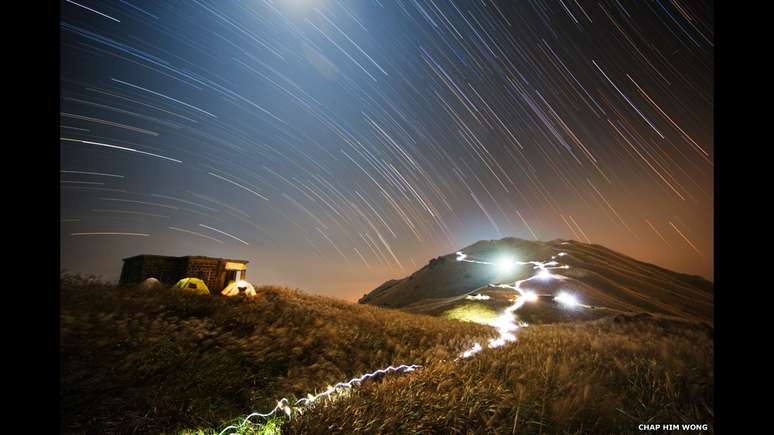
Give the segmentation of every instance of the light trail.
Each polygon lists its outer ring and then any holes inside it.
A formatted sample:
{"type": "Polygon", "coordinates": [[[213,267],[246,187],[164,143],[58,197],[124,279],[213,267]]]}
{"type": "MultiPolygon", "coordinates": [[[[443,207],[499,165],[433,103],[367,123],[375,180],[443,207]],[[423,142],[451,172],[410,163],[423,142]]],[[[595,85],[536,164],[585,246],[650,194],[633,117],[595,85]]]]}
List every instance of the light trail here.
{"type": "Polygon", "coordinates": [[[104,176],[109,177],[124,178],[124,176],[122,175],[111,174],[94,172],[83,171],[67,170],[60,170],[60,173],[84,174],[87,175],[104,176]]]}
{"type": "Polygon", "coordinates": [[[141,212],[125,210],[109,209],[92,209],[92,212],[101,213],[116,213],[136,215],[163,218],[170,218],[170,216],[141,212]]]}
{"type": "Polygon", "coordinates": [[[215,177],[232,184],[245,190],[263,199],[268,201],[269,199],[263,195],[260,194],[251,189],[248,188],[242,185],[231,180],[211,172],[208,172],[208,174],[215,177]]]}
{"type": "Polygon", "coordinates": [[[238,241],[244,244],[245,245],[249,245],[249,243],[228,233],[223,231],[203,224],[199,224],[199,226],[206,228],[219,233],[225,235],[238,241]]]}
{"type": "MultiPolygon", "coordinates": [[[[503,284],[489,284],[496,287],[514,289],[519,295],[491,325],[497,329],[499,336],[489,340],[487,348],[497,348],[516,340],[515,331],[522,327],[527,327],[527,323],[521,322],[517,323],[514,318],[514,312],[521,308],[525,303],[538,301],[538,295],[533,291],[520,288],[523,283],[533,280],[546,281],[552,279],[563,280],[567,277],[550,272],[559,269],[568,269],[569,265],[561,265],[554,259],[567,255],[564,251],[551,257],[551,261],[524,261],[516,260],[511,257],[500,257],[494,262],[475,259],[460,251],[456,253],[458,261],[481,264],[493,265],[504,271],[511,272],[517,265],[532,265],[535,272],[528,278],[516,281],[513,285],[503,284]]],[[[231,430],[239,430],[250,422],[252,418],[258,417],[266,419],[274,415],[284,413],[289,418],[303,413],[304,409],[312,407],[319,400],[325,398],[334,399],[343,392],[348,390],[365,380],[376,375],[402,371],[410,372],[423,367],[420,365],[401,365],[397,367],[392,366],[362,375],[347,382],[337,384],[316,395],[309,394],[304,398],[297,400],[291,405],[287,398],[280,399],[272,410],[265,413],[254,412],[248,415],[241,424],[228,426],[217,435],[222,435],[231,430]]],[[[553,300],[570,307],[579,306],[587,307],[579,303],[575,296],[561,292],[553,300]]],[[[454,361],[471,357],[485,348],[477,341],[472,347],[461,354],[454,361]]],[[[492,297],[485,295],[477,294],[473,296],[469,295],[465,299],[482,300],[487,300],[492,297]]]]}
{"type": "Polygon", "coordinates": [[[391,366],[368,373],[352,379],[347,382],[341,382],[327,388],[322,392],[315,395],[309,394],[304,398],[298,399],[291,407],[290,402],[287,398],[282,398],[272,410],[266,413],[252,413],[246,417],[240,425],[232,425],[225,428],[218,435],[222,435],[231,430],[239,430],[247,424],[252,423],[250,420],[255,417],[267,418],[279,412],[284,412],[290,419],[295,414],[302,414],[304,409],[312,406],[321,399],[328,398],[333,400],[344,391],[348,390],[367,379],[382,374],[386,374],[390,372],[410,372],[422,367],[421,365],[400,365],[396,367],[391,366]]]}
{"type": "Polygon", "coordinates": [[[156,132],[144,129],[123,124],[96,118],[62,112],[59,112],[61,116],[70,118],[83,120],[111,126],[153,136],[156,136],[160,135],[156,132]]]}
{"type": "Polygon", "coordinates": [[[684,239],[693,250],[703,258],[704,256],[700,250],[678,229],[670,220],[669,223],[671,227],[684,239]]]}
{"type": "Polygon", "coordinates": [[[168,228],[174,231],[177,231],[190,234],[208,239],[222,244],[224,242],[220,240],[200,233],[193,231],[181,228],[169,226],[168,228]]]}
{"type": "MultiPolygon", "coordinates": [[[[557,269],[568,269],[569,265],[560,265],[555,259],[568,254],[561,252],[551,257],[550,261],[545,262],[537,261],[524,261],[516,260],[510,257],[503,257],[493,262],[474,259],[459,250],[457,254],[457,261],[493,265],[504,272],[511,272],[516,265],[532,265],[535,272],[528,278],[516,281],[513,285],[501,284],[492,286],[511,289],[517,292],[518,296],[492,324],[497,329],[499,336],[488,341],[488,348],[496,348],[516,340],[515,331],[526,324],[518,325],[514,318],[514,312],[521,308],[526,302],[534,302],[539,299],[535,291],[522,289],[522,283],[534,280],[547,281],[553,279],[563,280],[567,277],[550,272],[557,269]]],[[[456,360],[468,358],[485,349],[477,341],[472,347],[461,354],[456,360]]],[[[555,300],[569,306],[575,306],[580,305],[573,296],[566,294],[560,294],[555,300]]],[[[468,296],[467,299],[479,299],[478,297],[483,295],[477,295],[474,297],[468,296]]]]}
{"type": "Polygon", "coordinates": [[[109,19],[120,23],[120,20],[98,11],[75,2],[71,0],[66,0],[67,2],[75,5],[107,18],[109,19]]]}
{"type": "Polygon", "coordinates": [[[137,89],[150,93],[175,102],[210,116],[210,117],[217,118],[217,116],[200,108],[168,96],[161,93],[144,88],[140,86],[117,79],[111,78],[112,81],[137,89]]]}
{"type": "Polygon", "coordinates": [[[77,233],[71,233],[71,236],[80,236],[103,235],[108,235],[129,236],[136,236],[149,237],[151,234],[142,233],[120,232],[81,232],[77,233]]]}
{"type": "Polygon", "coordinates": [[[466,296],[466,299],[471,300],[487,300],[491,299],[491,297],[487,295],[477,294],[475,295],[470,295],[466,296]]]}
{"type": "Polygon", "coordinates": [[[126,147],[85,140],[81,140],[72,138],[67,138],[61,137],[60,140],[73,142],[77,142],[87,144],[108,148],[115,149],[147,155],[171,161],[178,163],[183,163],[180,160],[167,157],[161,155],[126,147]]]}
{"type": "Polygon", "coordinates": [[[97,185],[103,185],[106,183],[98,182],[79,181],[69,180],[60,180],[60,184],[76,184],[97,185]]]}

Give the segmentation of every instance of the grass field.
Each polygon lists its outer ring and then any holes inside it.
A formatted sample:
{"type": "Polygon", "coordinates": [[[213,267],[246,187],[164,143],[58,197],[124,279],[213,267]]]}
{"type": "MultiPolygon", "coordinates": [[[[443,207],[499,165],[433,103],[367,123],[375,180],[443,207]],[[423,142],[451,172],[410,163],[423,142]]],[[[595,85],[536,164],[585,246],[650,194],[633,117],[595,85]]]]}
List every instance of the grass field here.
{"type": "Polygon", "coordinates": [[[214,433],[252,412],[272,409],[280,397],[295,398],[375,369],[404,363],[425,365],[422,369],[365,382],[346,397],[316,408],[295,419],[276,418],[263,427],[248,427],[243,433],[635,433],[639,423],[656,422],[712,424],[713,348],[711,327],[646,316],[619,315],[589,322],[538,325],[519,330],[517,343],[483,352],[467,360],[453,361],[461,351],[496,334],[489,326],[349,303],[277,287],[259,287],[256,299],[227,298],[188,294],[183,290],[145,291],[84,282],[74,277],[64,277],[61,286],[61,417],[63,433],[214,433]]]}
{"type": "Polygon", "coordinates": [[[258,296],[252,299],[215,297],[187,293],[183,290],[145,291],[88,283],[66,276],[61,286],[61,416],[63,433],[179,433],[184,430],[215,431],[254,410],[270,410],[281,397],[296,397],[390,364],[424,364],[453,356],[470,346],[472,339],[495,336],[490,327],[425,316],[419,316],[304,294],[295,290],[273,287],[257,288],[258,296]]]}
{"type": "Polygon", "coordinates": [[[382,383],[363,385],[346,400],[312,411],[288,426],[290,433],[424,433],[551,434],[568,433],[611,434],[640,433],[637,425],[648,422],[702,424],[713,425],[713,347],[711,333],[705,326],[643,317],[620,315],[611,318],[575,324],[538,325],[521,330],[515,344],[485,351],[467,360],[437,363],[410,375],[385,379],[382,383]]]}

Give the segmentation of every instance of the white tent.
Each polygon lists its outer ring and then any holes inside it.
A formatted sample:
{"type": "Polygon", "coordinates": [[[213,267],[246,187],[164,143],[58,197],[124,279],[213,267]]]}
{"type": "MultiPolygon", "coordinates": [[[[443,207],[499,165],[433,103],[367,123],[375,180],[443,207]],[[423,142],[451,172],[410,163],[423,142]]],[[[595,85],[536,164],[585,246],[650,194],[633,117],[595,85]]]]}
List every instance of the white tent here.
{"type": "Polygon", "coordinates": [[[256,292],[254,286],[248,282],[243,280],[238,280],[240,281],[231,282],[227,287],[222,290],[221,294],[228,296],[235,296],[241,293],[243,293],[248,296],[256,296],[256,292]]]}
{"type": "Polygon", "coordinates": [[[159,280],[153,277],[149,277],[138,285],[139,288],[145,290],[162,290],[166,288],[159,280]]]}

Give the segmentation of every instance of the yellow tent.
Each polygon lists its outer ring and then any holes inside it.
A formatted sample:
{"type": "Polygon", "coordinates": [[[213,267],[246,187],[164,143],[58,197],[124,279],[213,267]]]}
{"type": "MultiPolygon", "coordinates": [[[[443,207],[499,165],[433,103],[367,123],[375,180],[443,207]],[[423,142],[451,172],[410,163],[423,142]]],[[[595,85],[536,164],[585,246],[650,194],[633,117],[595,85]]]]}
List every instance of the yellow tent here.
{"type": "Polygon", "coordinates": [[[242,280],[236,282],[230,282],[228,286],[222,290],[221,294],[228,296],[236,296],[242,292],[248,296],[257,296],[253,285],[246,281],[242,280]]]}
{"type": "Polygon", "coordinates": [[[209,290],[205,283],[199,278],[188,277],[180,280],[173,286],[190,291],[201,294],[210,294],[209,290]]]}

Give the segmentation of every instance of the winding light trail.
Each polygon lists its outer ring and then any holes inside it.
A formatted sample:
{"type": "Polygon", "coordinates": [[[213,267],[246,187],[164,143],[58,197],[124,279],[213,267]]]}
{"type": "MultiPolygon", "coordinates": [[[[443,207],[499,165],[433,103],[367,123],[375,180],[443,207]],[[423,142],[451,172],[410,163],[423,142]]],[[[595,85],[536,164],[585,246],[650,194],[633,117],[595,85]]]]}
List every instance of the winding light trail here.
{"type": "Polygon", "coordinates": [[[349,389],[363,381],[379,374],[386,374],[392,371],[400,372],[401,371],[410,372],[423,366],[419,365],[401,365],[397,367],[390,366],[386,368],[362,375],[347,382],[339,383],[329,387],[324,391],[316,395],[309,394],[304,398],[298,400],[291,406],[287,398],[282,398],[272,410],[267,413],[253,413],[247,416],[239,426],[232,425],[225,428],[218,434],[221,435],[232,429],[237,430],[245,426],[246,424],[251,423],[250,418],[257,417],[267,418],[280,411],[284,412],[289,418],[296,414],[303,414],[303,409],[311,406],[320,399],[327,397],[333,399],[344,391],[349,389]]]}
{"type": "MultiPolygon", "coordinates": [[[[546,281],[552,279],[566,280],[564,276],[552,273],[551,270],[562,269],[569,269],[569,265],[561,265],[554,259],[568,254],[562,252],[551,257],[551,261],[546,262],[534,261],[523,261],[515,260],[509,257],[504,257],[494,262],[485,261],[474,259],[460,251],[456,253],[458,261],[482,264],[495,265],[504,271],[509,273],[516,265],[532,265],[535,272],[528,278],[516,281],[513,285],[501,284],[495,287],[514,289],[519,295],[514,301],[492,324],[498,331],[500,337],[489,340],[488,348],[497,348],[509,342],[514,342],[516,338],[513,332],[527,324],[516,324],[513,313],[522,307],[525,303],[537,300],[537,296],[533,291],[521,289],[522,284],[532,280],[546,281]]],[[[462,353],[457,359],[469,358],[484,349],[477,341],[470,349],[462,353]]],[[[577,305],[576,300],[570,295],[562,293],[554,298],[558,302],[569,305],[577,305]]]]}
{"type": "MultiPolygon", "coordinates": [[[[513,313],[522,307],[526,302],[533,302],[537,300],[537,296],[533,291],[522,289],[522,284],[532,280],[546,281],[552,279],[568,279],[562,275],[551,273],[557,269],[569,269],[569,265],[561,265],[554,259],[568,254],[561,252],[553,256],[550,261],[545,262],[535,261],[521,261],[506,257],[500,259],[495,262],[485,261],[472,258],[461,252],[457,252],[457,261],[491,265],[495,265],[504,271],[511,271],[516,265],[532,265],[534,273],[528,278],[516,281],[513,285],[501,284],[492,286],[512,289],[520,295],[515,300],[496,320],[492,325],[497,329],[499,336],[488,341],[488,348],[496,348],[517,340],[513,333],[521,327],[526,327],[526,323],[516,323],[513,313]]],[[[341,394],[367,379],[380,374],[386,374],[390,372],[410,372],[424,366],[418,365],[401,365],[396,367],[392,366],[362,375],[347,382],[338,383],[315,395],[309,394],[290,405],[290,401],[286,397],[279,400],[274,408],[266,413],[255,412],[250,414],[238,425],[232,425],[223,429],[218,435],[222,435],[231,430],[239,430],[249,423],[252,424],[251,419],[257,417],[266,419],[283,411],[290,419],[295,415],[302,415],[304,410],[311,407],[321,399],[327,398],[334,400],[341,394]]],[[[569,306],[586,306],[578,303],[573,295],[561,292],[553,300],[569,306]]],[[[471,347],[454,360],[465,359],[471,357],[485,348],[477,342],[471,347]]],[[[467,299],[487,300],[488,296],[478,294],[467,299]]]]}

